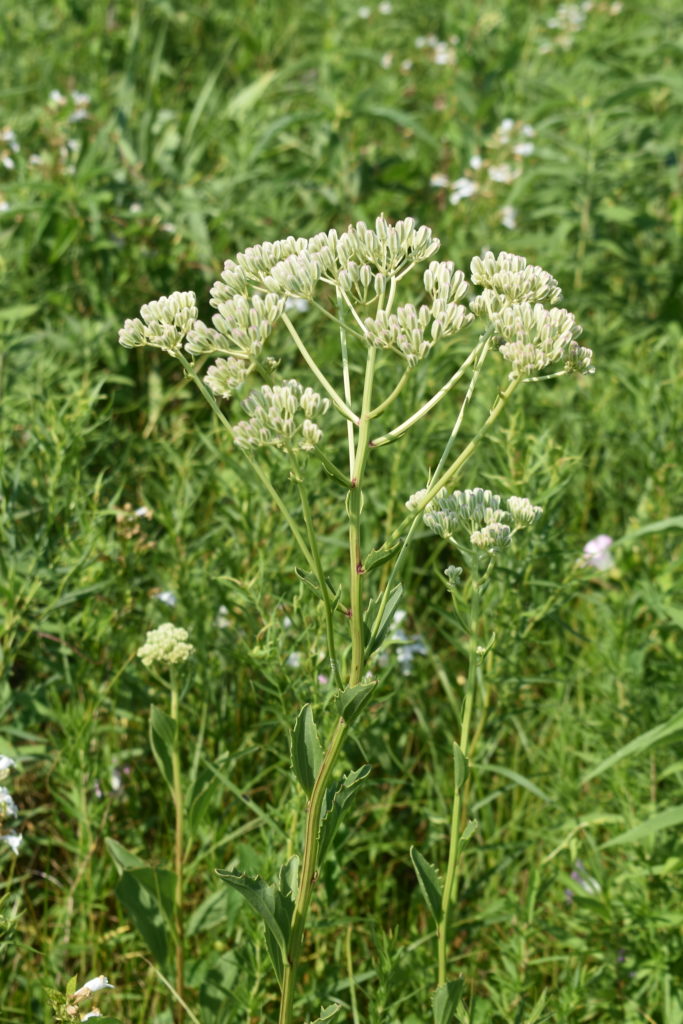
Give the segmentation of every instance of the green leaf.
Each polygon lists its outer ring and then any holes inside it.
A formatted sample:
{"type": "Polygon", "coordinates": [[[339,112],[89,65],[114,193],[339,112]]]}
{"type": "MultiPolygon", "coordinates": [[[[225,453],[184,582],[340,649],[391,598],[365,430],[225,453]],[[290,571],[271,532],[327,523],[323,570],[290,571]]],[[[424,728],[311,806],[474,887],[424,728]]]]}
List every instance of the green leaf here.
{"type": "Polygon", "coordinates": [[[148,867],[147,863],[135,854],[128,851],[117,841],[107,837],[105,840],[105,845],[120,873],[122,870],[148,867]]]}
{"type": "Polygon", "coordinates": [[[276,75],[276,70],[268,70],[263,73],[251,83],[234,94],[228,101],[225,107],[224,114],[240,123],[260,101],[276,75]]]}
{"type": "Polygon", "coordinates": [[[368,553],[363,563],[366,574],[379,567],[384,564],[394,556],[403,542],[403,538],[401,537],[389,546],[382,545],[381,547],[368,553]]]}
{"type": "Polygon", "coordinates": [[[291,738],[291,748],[292,766],[298,780],[306,794],[310,796],[319,771],[323,755],[312,713],[310,704],[305,704],[296,719],[291,738]]]}
{"type": "Polygon", "coordinates": [[[621,845],[639,842],[648,839],[659,831],[668,828],[677,827],[683,824],[683,804],[666,809],[602,844],[601,849],[617,845],[621,845]]]}
{"type": "Polygon", "coordinates": [[[617,751],[601,762],[582,777],[580,784],[581,786],[595,777],[602,774],[624,758],[632,755],[641,753],[660,740],[683,729],[683,709],[679,709],[668,721],[658,725],[635,738],[617,751]]]}
{"type": "Polygon", "coordinates": [[[508,779],[545,802],[550,802],[552,798],[542,790],[534,783],[519,773],[513,770],[503,766],[487,764],[476,764],[476,770],[497,774],[508,779]]]}
{"type": "Polygon", "coordinates": [[[240,893],[246,901],[259,915],[265,924],[267,945],[278,980],[281,984],[283,975],[283,960],[287,955],[287,949],[291,928],[291,920],[294,906],[293,900],[258,876],[252,877],[236,872],[217,870],[217,875],[240,893]]]}
{"type": "Polygon", "coordinates": [[[475,833],[478,827],[478,821],[475,819],[469,819],[461,835],[460,840],[461,843],[466,843],[475,833]]]}
{"type": "Polygon", "coordinates": [[[278,887],[282,896],[296,898],[298,892],[299,874],[299,857],[294,855],[281,867],[278,878],[278,887]]]}
{"type": "Polygon", "coordinates": [[[173,920],[175,883],[175,873],[166,870],[146,867],[123,871],[115,889],[115,893],[125,908],[135,927],[162,970],[167,970],[169,963],[169,952],[174,942],[173,920]]]}
{"type": "Polygon", "coordinates": [[[376,681],[368,683],[361,683],[352,687],[348,687],[339,693],[336,698],[336,706],[337,712],[348,724],[352,723],[365,708],[370,701],[374,692],[378,685],[376,681]]]}
{"type": "Polygon", "coordinates": [[[464,985],[463,978],[455,981],[446,982],[435,991],[432,1002],[434,1024],[453,1024],[457,1019],[457,1008],[464,985]]]}
{"type": "Polygon", "coordinates": [[[370,765],[365,765],[360,768],[344,775],[338,784],[328,787],[323,802],[320,832],[319,863],[323,860],[326,853],[342,820],[347,803],[354,794],[355,789],[369,774],[371,770],[370,765]]]}
{"type": "Polygon", "coordinates": [[[163,777],[173,794],[173,775],[171,755],[176,741],[177,725],[164,711],[157,707],[153,707],[150,716],[150,740],[153,754],[163,777]]]}
{"type": "Polygon", "coordinates": [[[467,759],[460,748],[457,742],[453,741],[454,775],[455,792],[459,792],[462,788],[467,778],[469,769],[467,759]]]}
{"type": "Polygon", "coordinates": [[[402,583],[398,583],[390,592],[383,614],[375,631],[374,620],[379,609],[383,595],[379,593],[375,599],[370,601],[366,612],[365,621],[373,623],[372,632],[365,651],[367,657],[380,647],[388,632],[393,619],[394,612],[401,599],[403,591],[402,583]]]}
{"type": "Polygon", "coordinates": [[[410,855],[412,862],[424,900],[437,925],[441,922],[442,912],[442,903],[443,887],[436,868],[427,861],[414,845],[410,849],[410,855]]]}
{"type": "Polygon", "coordinates": [[[324,1022],[330,1020],[341,1008],[341,1004],[335,1003],[321,1009],[320,1015],[312,1024],[324,1024],[324,1022]]]}

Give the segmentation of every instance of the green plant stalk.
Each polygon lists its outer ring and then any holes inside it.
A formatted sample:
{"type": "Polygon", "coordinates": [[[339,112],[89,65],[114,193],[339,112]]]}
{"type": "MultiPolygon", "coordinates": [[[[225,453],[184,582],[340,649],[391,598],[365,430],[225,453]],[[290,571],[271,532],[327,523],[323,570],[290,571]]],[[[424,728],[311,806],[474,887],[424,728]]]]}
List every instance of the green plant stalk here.
{"type": "MultiPolygon", "coordinates": [[[[296,975],[301,954],[304,930],[313,887],[318,873],[318,856],[321,812],[325,793],[348,727],[344,719],[340,718],[337,722],[326,750],[307,807],[305,839],[299,887],[293,913],[286,960],[283,966],[283,980],[278,1024],[291,1024],[296,975]]],[[[360,682],[364,665],[362,602],[362,579],[363,571],[361,549],[360,522],[362,511],[362,482],[369,449],[369,428],[376,353],[376,349],[370,349],[367,360],[360,421],[351,474],[354,486],[349,495],[349,530],[352,655],[348,686],[355,686],[360,682]]]]}
{"type": "Polygon", "coordinates": [[[332,403],[342,416],[354,424],[358,423],[357,417],[352,410],[342,399],[312,357],[288,316],[284,312],[280,318],[294,341],[297,348],[323,389],[326,391],[332,403]]]}
{"type": "MultiPolygon", "coordinates": [[[[460,852],[461,822],[463,807],[463,793],[466,782],[454,792],[451,816],[448,860],[442,895],[441,916],[437,930],[438,962],[438,986],[445,984],[446,979],[449,916],[451,909],[457,899],[458,871],[460,852]]],[[[477,631],[480,607],[479,587],[475,580],[470,612],[470,632],[468,656],[468,673],[463,704],[459,743],[460,750],[467,762],[469,743],[469,738],[476,685],[477,657],[477,631]]]]}
{"type": "Polygon", "coordinates": [[[171,755],[173,798],[175,817],[174,840],[174,863],[175,881],[174,904],[175,948],[175,982],[178,999],[174,1005],[174,1018],[178,1024],[182,1024],[184,1012],[183,1005],[185,996],[184,987],[184,942],[183,897],[184,831],[184,806],[180,757],[179,688],[176,674],[171,666],[171,701],[170,716],[175,724],[175,737],[171,755]]]}

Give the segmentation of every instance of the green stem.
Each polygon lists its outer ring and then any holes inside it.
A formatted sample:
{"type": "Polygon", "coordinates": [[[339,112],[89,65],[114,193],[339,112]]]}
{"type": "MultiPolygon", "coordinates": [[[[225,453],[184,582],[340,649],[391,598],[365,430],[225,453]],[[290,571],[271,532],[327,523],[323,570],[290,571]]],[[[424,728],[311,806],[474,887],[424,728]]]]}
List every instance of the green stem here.
{"type": "Polygon", "coordinates": [[[348,420],[354,424],[358,425],[358,418],[353,411],[344,401],[315,362],[287,315],[283,313],[281,318],[295,343],[297,348],[323,389],[326,391],[336,409],[348,420]]]}
{"type": "MultiPolygon", "coordinates": [[[[251,458],[247,453],[243,452],[245,459],[259,481],[281,513],[290,530],[297,545],[304,556],[311,571],[315,568],[312,554],[308,548],[302,534],[281,497],[257,461],[251,458]]],[[[178,352],[177,357],[188,375],[194,382],[209,405],[228,432],[229,438],[233,438],[232,426],[222,411],[210,389],[204,384],[195,371],[193,366],[185,357],[182,352],[178,352]]]]}
{"type": "MultiPolygon", "coordinates": [[[[447,869],[443,889],[441,909],[441,917],[437,931],[438,959],[438,987],[446,983],[446,975],[449,919],[451,908],[457,900],[458,872],[460,853],[461,821],[463,808],[463,785],[456,788],[453,798],[450,827],[449,850],[447,869]]],[[[476,685],[477,657],[477,634],[480,604],[478,583],[475,581],[470,613],[470,630],[468,660],[468,674],[465,691],[461,724],[459,746],[463,756],[467,762],[469,743],[469,738],[476,685]]]]}
{"type": "Polygon", "coordinates": [[[314,883],[317,879],[320,821],[323,802],[327,786],[348,728],[344,719],[339,718],[327,748],[307,806],[306,827],[302,865],[298,892],[293,914],[286,961],[283,968],[283,980],[278,1024],[291,1024],[294,993],[298,966],[301,954],[303,935],[314,883]]]}
{"type": "Polygon", "coordinates": [[[182,1024],[183,1017],[184,989],[184,929],[183,906],[184,814],[182,780],[180,756],[179,688],[176,674],[171,667],[171,701],[170,716],[175,724],[175,736],[171,755],[173,800],[175,816],[174,847],[175,890],[174,897],[175,951],[175,980],[178,999],[174,1005],[174,1018],[178,1024],[182,1024]]]}

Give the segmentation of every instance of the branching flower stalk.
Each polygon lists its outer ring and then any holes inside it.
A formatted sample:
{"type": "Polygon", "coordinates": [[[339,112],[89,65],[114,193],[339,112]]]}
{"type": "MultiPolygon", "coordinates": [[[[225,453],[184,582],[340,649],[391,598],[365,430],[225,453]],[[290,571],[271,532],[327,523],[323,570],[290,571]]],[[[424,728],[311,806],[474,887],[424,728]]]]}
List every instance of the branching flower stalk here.
{"type": "MultiPolygon", "coordinates": [[[[591,351],[578,345],[580,330],[570,312],[556,307],[561,295],[556,280],[518,255],[488,253],[472,260],[470,280],[450,262],[433,259],[440,245],[428,227],[418,227],[411,218],[392,224],[380,216],[372,228],[360,221],[340,234],[333,230],[307,238],[292,237],[252,247],[226,263],[210,294],[215,313],[209,325],[199,320],[194,293],[178,292],[142,307],[140,319],[127,320],[118,338],[125,347],[152,346],[169,353],[197,385],[288,527],[307,567],[299,572],[319,601],[332,677],[337,687],[336,717],[324,746],[320,743],[311,705],[301,708],[291,735],[292,770],[307,799],[301,856],[284,863],[276,884],[230,871],[217,872],[262,914],[268,947],[281,990],[279,1024],[291,1024],[308,913],[315,881],[353,791],[368,772],[367,766],[338,777],[335,771],[349,727],[360,721],[376,685],[366,674],[386,638],[398,603],[407,547],[423,521],[436,517],[446,489],[459,481],[465,466],[523,382],[571,372],[591,372],[591,351]],[[378,449],[412,435],[418,444],[420,424],[458,390],[462,391],[450,434],[439,459],[396,528],[370,551],[364,539],[364,486],[378,449]],[[340,567],[323,565],[311,476],[316,468],[327,474],[329,486],[343,489],[348,527],[347,586],[335,580],[340,567]],[[305,340],[286,312],[288,301],[307,305],[338,331],[340,358],[331,367],[315,335],[305,340]],[[420,374],[433,349],[442,352],[443,379],[417,409],[393,413],[411,378],[420,374]],[[478,423],[469,423],[474,392],[486,370],[497,371],[508,365],[489,413],[478,423]],[[292,493],[274,483],[263,448],[287,462],[292,493]],[[399,286],[421,263],[427,265],[413,292],[421,302],[398,304],[399,286]],[[247,418],[235,422],[221,405],[251,386],[242,404],[247,418]],[[393,563],[386,580],[370,588],[371,573],[386,562],[393,563]],[[311,386],[282,371],[298,358],[311,386]],[[348,471],[337,463],[339,437],[346,439],[348,471]],[[341,431],[330,436],[327,415],[336,413],[341,431]],[[199,370],[207,356],[215,359],[202,377],[199,370]],[[470,439],[456,450],[466,423],[470,439]]],[[[499,510],[472,532],[487,551],[517,529],[504,520],[513,513],[499,510]]],[[[459,851],[457,837],[449,863],[450,888],[439,911],[445,937],[459,851]]],[[[446,945],[440,951],[440,980],[446,974],[446,945]]]]}

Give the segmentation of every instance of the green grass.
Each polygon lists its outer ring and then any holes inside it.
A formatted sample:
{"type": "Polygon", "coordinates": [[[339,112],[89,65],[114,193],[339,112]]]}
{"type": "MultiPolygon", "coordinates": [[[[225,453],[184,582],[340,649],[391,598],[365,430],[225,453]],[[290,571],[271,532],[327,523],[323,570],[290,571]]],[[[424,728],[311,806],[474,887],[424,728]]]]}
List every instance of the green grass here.
{"type": "MultiPolygon", "coordinates": [[[[680,709],[683,429],[681,110],[683,19],[674,1],[594,4],[568,49],[542,50],[555,36],[550,2],[442,3],[436,13],[396,0],[391,14],[359,18],[356,3],[279,3],[41,2],[11,6],[0,28],[5,61],[0,69],[0,124],[15,131],[20,151],[0,142],[15,167],[0,166],[1,393],[1,750],[18,760],[9,785],[20,810],[24,843],[17,860],[3,845],[0,1022],[51,1021],[42,990],[103,972],[117,985],[99,1004],[130,1024],[171,1022],[171,1002],[117,893],[117,872],[104,840],[113,839],[160,869],[172,866],[172,823],[148,740],[149,707],[164,697],[134,654],[147,630],[170,618],[187,629],[197,650],[181,728],[186,760],[212,779],[188,864],[188,989],[201,1024],[274,1020],[276,991],[260,924],[212,871],[235,867],[272,877],[284,848],[296,849],[305,806],[289,780],[288,730],[301,703],[327,695],[317,680],[324,638],[310,594],[291,570],[298,559],[285,525],[258,491],[248,488],[244,465],[168,359],[116,345],[116,330],[145,300],[194,287],[203,305],[224,258],[258,241],[342,227],[359,218],[416,216],[442,238],[442,256],[464,266],[485,247],[522,253],[557,277],[595,355],[596,377],[526,389],[463,483],[530,495],[547,513],[488,597],[488,620],[499,641],[487,671],[490,701],[470,797],[480,828],[467,850],[452,953],[476,1024],[683,1022],[680,826],[654,827],[643,837],[605,846],[634,826],[682,805],[683,757],[680,729],[585,780],[594,766],[680,709]],[[453,206],[430,175],[462,176],[506,116],[535,127],[534,150],[511,185],[483,179],[479,193],[453,206]],[[584,543],[600,532],[615,537],[616,569],[592,575],[576,567],[584,543]],[[88,118],[69,121],[75,107],[47,101],[52,89],[89,93],[88,118]],[[415,39],[432,33],[452,45],[456,63],[439,64],[415,39]],[[517,228],[501,225],[502,206],[515,206],[517,228]],[[177,596],[172,609],[158,599],[164,590],[177,596]],[[145,504],[153,519],[131,514],[145,504]]],[[[417,1024],[427,1019],[435,972],[433,939],[407,853],[413,842],[435,863],[445,863],[456,695],[466,667],[465,645],[439,578],[448,557],[424,531],[411,551],[404,628],[427,644],[405,677],[390,649],[368,725],[345,744],[347,765],[373,764],[372,774],[314,900],[297,1020],[338,998],[341,1024],[417,1024]]],[[[425,449],[388,447],[366,501],[378,523],[425,480],[424,450],[433,455],[452,425],[444,409],[425,428],[425,449]]],[[[342,518],[324,547],[331,564],[343,556],[342,518]]],[[[320,489],[320,515],[338,515],[331,495],[320,489]]]]}

